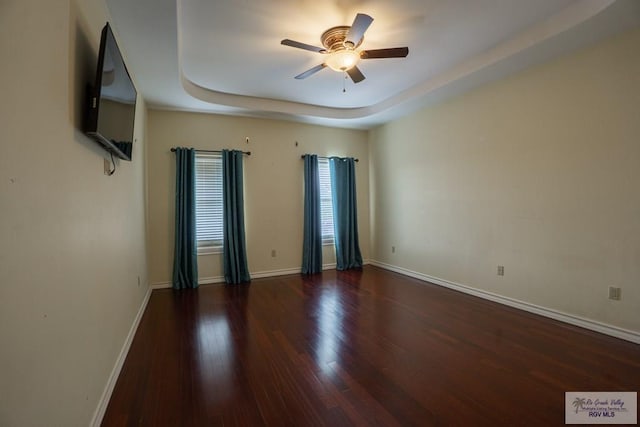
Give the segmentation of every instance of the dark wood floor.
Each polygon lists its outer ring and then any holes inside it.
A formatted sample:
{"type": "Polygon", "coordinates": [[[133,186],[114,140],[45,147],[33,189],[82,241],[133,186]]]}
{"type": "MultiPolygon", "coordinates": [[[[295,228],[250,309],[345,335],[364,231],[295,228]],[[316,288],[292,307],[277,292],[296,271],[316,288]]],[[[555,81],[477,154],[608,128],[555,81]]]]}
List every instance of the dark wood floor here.
{"type": "Polygon", "coordinates": [[[207,285],[193,291],[154,290],[103,419],[103,426],[242,426],[443,425],[564,425],[564,391],[637,391],[640,387],[640,345],[605,336],[369,266],[362,271],[342,272],[328,271],[313,277],[292,276],[255,280],[252,284],[239,286],[207,285]]]}

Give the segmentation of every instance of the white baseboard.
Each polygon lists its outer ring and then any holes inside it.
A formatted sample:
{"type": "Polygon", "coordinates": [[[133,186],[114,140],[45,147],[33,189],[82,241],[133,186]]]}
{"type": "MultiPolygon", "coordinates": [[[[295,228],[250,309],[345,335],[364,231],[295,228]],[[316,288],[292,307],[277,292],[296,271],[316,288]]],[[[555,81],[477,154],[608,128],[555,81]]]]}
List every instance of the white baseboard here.
{"type": "MultiPolygon", "coordinates": [[[[213,277],[209,277],[201,278],[197,281],[199,285],[210,284],[224,283],[224,276],[211,276],[213,277]]],[[[171,283],[169,283],[169,287],[171,287],[171,283]]]]}
{"type": "MultiPolygon", "coordinates": [[[[213,276],[211,277],[200,278],[198,281],[198,285],[209,284],[224,283],[224,276],[213,276]]],[[[159,283],[154,283],[150,285],[151,290],[162,289],[168,289],[172,288],[172,282],[157,282],[159,283]]]]}
{"type": "Polygon", "coordinates": [[[448,288],[478,297],[536,314],[566,323],[635,343],[640,344],[640,333],[578,316],[562,312],[515,299],[468,286],[413,271],[400,267],[374,260],[369,260],[369,264],[401,274],[448,288]]]}
{"type": "MultiPolygon", "coordinates": [[[[329,264],[323,264],[322,270],[327,270],[336,269],[337,264],[335,263],[331,263],[329,264]]],[[[301,272],[301,269],[299,269],[299,272],[301,272]]]]}
{"type": "Polygon", "coordinates": [[[251,278],[254,279],[264,278],[271,277],[286,275],[300,274],[302,268],[288,268],[290,269],[285,269],[271,270],[259,272],[254,272],[250,273],[251,278]]]}
{"type": "Polygon", "coordinates": [[[152,290],[149,286],[132,324],[115,364],[109,377],[90,424],[91,427],[99,427],[105,414],[107,407],[118,378],[123,366],[134,337],[149,300],[152,290]]]}
{"type": "Polygon", "coordinates": [[[154,283],[150,285],[150,289],[152,290],[161,289],[165,289],[173,287],[171,282],[157,282],[159,283],[154,283]]]}

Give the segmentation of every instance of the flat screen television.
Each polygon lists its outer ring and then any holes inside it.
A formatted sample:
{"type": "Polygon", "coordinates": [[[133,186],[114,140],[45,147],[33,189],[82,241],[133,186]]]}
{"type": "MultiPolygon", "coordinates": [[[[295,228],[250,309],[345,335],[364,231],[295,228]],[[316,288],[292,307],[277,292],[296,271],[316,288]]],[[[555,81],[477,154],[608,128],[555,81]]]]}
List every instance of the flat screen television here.
{"type": "Polygon", "coordinates": [[[101,145],[109,152],[122,159],[130,161],[132,154],[135,112],[137,93],[109,24],[107,23],[102,31],[95,83],[89,89],[89,106],[86,123],[85,133],[101,145]]]}

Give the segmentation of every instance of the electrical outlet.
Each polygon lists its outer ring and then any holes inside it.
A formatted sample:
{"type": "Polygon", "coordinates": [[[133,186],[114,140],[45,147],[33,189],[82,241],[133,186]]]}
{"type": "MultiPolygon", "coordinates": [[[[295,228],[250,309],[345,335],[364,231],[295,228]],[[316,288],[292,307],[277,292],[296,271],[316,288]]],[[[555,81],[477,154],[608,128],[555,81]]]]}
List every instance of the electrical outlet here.
{"type": "Polygon", "coordinates": [[[139,288],[141,284],[140,276],[137,276],[137,284],[139,288]]]}
{"type": "Polygon", "coordinates": [[[621,288],[619,287],[613,287],[611,286],[607,289],[609,289],[609,293],[608,297],[610,300],[614,300],[618,301],[621,300],[621,288]]]}
{"type": "Polygon", "coordinates": [[[277,255],[277,253],[275,249],[272,249],[271,253],[271,257],[274,257],[274,259],[277,255]]]}
{"type": "Polygon", "coordinates": [[[394,253],[395,253],[396,248],[394,247],[396,246],[392,246],[391,248],[391,252],[394,253]]]}
{"type": "Polygon", "coordinates": [[[497,266],[497,275],[502,276],[504,276],[504,266],[499,266],[501,265],[497,266]]]}

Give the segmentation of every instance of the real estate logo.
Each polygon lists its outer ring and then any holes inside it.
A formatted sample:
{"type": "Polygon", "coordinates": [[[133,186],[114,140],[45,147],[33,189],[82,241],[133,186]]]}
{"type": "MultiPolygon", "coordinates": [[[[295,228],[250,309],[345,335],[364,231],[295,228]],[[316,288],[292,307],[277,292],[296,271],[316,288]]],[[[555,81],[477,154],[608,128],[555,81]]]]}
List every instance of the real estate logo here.
{"type": "Polygon", "coordinates": [[[565,392],[565,424],[637,424],[637,392],[565,392]]]}

